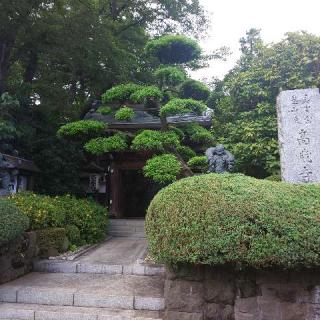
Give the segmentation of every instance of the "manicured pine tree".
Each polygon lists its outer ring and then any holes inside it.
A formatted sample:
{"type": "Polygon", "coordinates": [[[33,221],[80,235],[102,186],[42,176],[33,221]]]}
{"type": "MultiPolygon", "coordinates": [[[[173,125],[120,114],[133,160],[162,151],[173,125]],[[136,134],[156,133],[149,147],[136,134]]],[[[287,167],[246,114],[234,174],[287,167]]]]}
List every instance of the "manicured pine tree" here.
{"type": "Polygon", "coordinates": [[[178,128],[173,124],[167,122],[167,117],[192,113],[200,116],[207,108],[205,103],[210,94],[210,90],[202,83],[188,78],[186,69],[197,64],[203,58],[201,49],[195,40],[179,35],[168,35],[150,41],[146,47],[146,53],[154,60],[157,67],[153,73],[154,83],[148,86],[134,83],[123,84],[115,86],[102,95],[103,106],[99,107],[97,112],[106,115],[112,114],[117,121],[131,121],[135,116],[134,108],[137,104],[141,105],[148,111],[159,116],[161,120],[161,130],[143,130],[133,135],[123,131],[108,130],[108,125],[103,122],[90,120],[83,120],[67,124],[61,127],[58,132],[58,137],[83,139],[85,151],[98,156],[111,152],[123,152],[129,150],[150,152],[150,157],[143,170],[145,176],[158,183],[165,184],[170,183],[181,177],[193,176],[194,172],[205,171],[206,159],[202,156],[197,156],[196,150],[202,154],[204,149],[213,142],[212,134],[206,129],[197,123],[189,123],[182,127],[178,128]]]}

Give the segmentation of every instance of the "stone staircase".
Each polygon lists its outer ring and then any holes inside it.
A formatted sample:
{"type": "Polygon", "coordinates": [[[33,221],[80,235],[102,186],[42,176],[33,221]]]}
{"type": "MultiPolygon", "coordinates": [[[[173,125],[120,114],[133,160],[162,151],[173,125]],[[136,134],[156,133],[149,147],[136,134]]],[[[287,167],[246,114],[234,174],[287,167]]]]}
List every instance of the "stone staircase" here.
{"type": "Polygon", "coordinates": [[[141,238],[142,239],[146,237],[145,235],[144,226],[144,220],[142,219],[110,219],[109,228],[108,234],[115,237],[137,238],[141,238]]]}
{"type": "Polygon", "coordinates": [[[82,273],[78,274],[44,273],[33,272],[8,284],[0,286],[0,319],[50,320],[55,319],[59,320],[86,319],[105,320],[112,319],[116,320],[145,319],[161,319],[161,312],[164,308],[163,287],[163,277],[155,276],[89,274],[82,273]]]}
{"type": "Polygon", "coordinates": [[[112,238],[85,255],[73,261],[65,261],[47,260],[39,261],[34,264],[34,272],[16,280],[0,286],[0,319],[25,320],[134,320],[162,320],[165,305],[164,298],[164,270],[163,266],[144,263],[144,258],[147,249],[145,240],[139,239],[112,238]]]}

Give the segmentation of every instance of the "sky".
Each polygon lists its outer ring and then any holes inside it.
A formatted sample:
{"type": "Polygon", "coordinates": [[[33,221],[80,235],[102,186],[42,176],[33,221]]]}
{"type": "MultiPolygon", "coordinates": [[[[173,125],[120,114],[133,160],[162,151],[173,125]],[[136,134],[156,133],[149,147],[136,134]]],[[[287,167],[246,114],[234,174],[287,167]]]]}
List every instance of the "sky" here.
{"type": "Polygon", "coordinates": [[[213,61],[208,69],[203,69],[194,73],[193,77],[201,80],[205,78],[209,80],[213,77],[217,77],[221,79],[234,65],[240,55],[239,48],[239,39],[245,35],[246,31],[252,28],[261,29],[261,35],[265,43],[277,42],[284,38],[285,32],[290,32],[303,30],[320,36],[320,0],[216,0],[200,0],[205,9],[210,12],[211,28],[208,33],[208,37],[201,42],[203,49],[209,52],[219,47],[226,46],[230,48],[232,55],[228,57],[227,63],[220,60],[213,61]]]}

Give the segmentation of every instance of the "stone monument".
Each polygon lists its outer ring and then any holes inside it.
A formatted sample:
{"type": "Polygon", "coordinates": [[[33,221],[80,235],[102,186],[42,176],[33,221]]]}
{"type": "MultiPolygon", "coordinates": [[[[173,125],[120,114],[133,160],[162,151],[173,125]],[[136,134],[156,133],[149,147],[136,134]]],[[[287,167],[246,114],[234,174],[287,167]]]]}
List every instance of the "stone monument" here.
{"type": "Polygon", "coordinates": [[[229,172],[233,171],[235,160],[234,156],[228,151],[226,150],[225,149],[223,145],[216,145],[218,146],[207,149],[206,154],[207,159],[209,166],[208,173],[222,173],[229,172]]]}
{"type": "Polygon", "coordinates": [[[283,181],[295,183],[320,183],[320,97],[319,88],[313,89],[304,89],[283,91],[279,95],[277,101],[278,125],[281,162],[281,172],[283,181]]]}

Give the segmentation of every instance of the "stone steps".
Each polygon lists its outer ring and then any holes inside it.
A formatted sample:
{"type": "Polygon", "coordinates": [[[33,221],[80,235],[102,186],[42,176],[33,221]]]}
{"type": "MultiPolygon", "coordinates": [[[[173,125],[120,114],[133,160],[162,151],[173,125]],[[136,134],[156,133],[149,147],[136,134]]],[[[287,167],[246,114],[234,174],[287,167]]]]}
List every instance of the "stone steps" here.
{"type": "Polygon", "coordinates": [[[162,277],[122,275],[86,274],[42,273],[33,272],[21,278],[7,284],[0,286],[0,302],[23,304],[29,304],[78,307],[132,310],[161,311],[164,309],[163,287],[164,283],[162,277]]]}
{"type": "Polygon", "coordinates": [[[38,272],[55,273],[86,273],[95,274],[118,275],[125,275],[148,276],[159,276],[164,274],[165,270],[164,266],[158,265],[149,265],[137,262],[133,264],[128,265],[114,264],[96,263],[82,262],[62,261],[46,260],[42,260],[34,262],[34,271],[38,272]]]}
{"type": "Polygon", "coordinates": [[[162,320],[162,313],[157,311],[148,311],[126,310],[95,308],[90,308],[66,306],[52,306],[28,304],[0,303],[0,319],[3,320],[57,320],[129,320],[133,319],[138,320],[162,320]]]}
{"type": "Polygon", "coordinates": [[[144,220],[138,219],[111,219],[109,223],[109,225],[108,234],[115,237],[123,237],[132,238],[143,239],[147,236],[145,236],[144,225],[144,220]]]}

